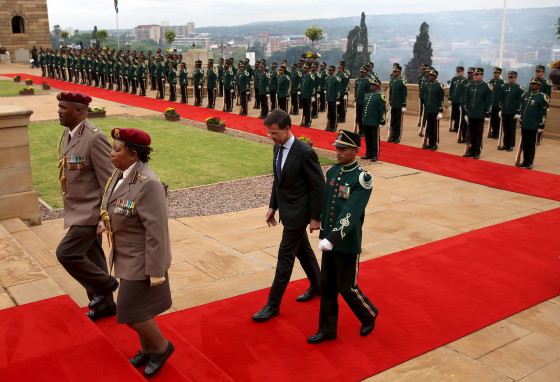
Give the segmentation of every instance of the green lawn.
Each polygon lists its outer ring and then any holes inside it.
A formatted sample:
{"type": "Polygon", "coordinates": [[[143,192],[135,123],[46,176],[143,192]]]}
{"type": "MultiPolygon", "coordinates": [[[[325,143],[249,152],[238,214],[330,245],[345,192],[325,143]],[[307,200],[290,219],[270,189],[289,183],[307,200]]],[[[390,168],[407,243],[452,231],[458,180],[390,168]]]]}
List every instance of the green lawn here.
{"type": "MultiPolygon", "coordinates": [[[[18,83],[12,82],[14,81],[2,80],[0,82],[0,97],[15,96],[19,96],[19,91],[25,89],[23,88],[29,87],[25,83],[25,79],[26,78],[22,77],[22,82],[18,83]]],[[[34,87],[35,94],[45,93],[47,91],[32,86],[30,87],[34,87]]]]}
{"type": "MultiPolygon", "coordinates": [[[[92,120],[99,128],[108,135],[113,128],[138,128],[146,131],[151,135],[154,151],[151,156],[150,165],[163,182],[169,184],[171,190],[267,174],[272,173],[272,150],[271,146],[237,138],[155,118],[136,119],[104,118],[92,120]]],[[[57,157],[56,146],[63,128],[58,122],[42,122],[29,125],[31,155],[34,187],[42,199],[55,208],[63,207],[56,165],[57,157]]],[[[320,156],[321,164],[335,163],[334,161],[320,156]]]]}

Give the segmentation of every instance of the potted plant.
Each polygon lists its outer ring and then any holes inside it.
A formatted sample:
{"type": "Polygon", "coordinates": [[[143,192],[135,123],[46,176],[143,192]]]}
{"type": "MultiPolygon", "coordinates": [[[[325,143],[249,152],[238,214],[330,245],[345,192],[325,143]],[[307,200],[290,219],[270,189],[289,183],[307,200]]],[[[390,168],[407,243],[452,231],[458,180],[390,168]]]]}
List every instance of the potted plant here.
{"type": "Polygon", "coordinates": [[[105,107],[96,107],[92,108],[88,107],[88,119],[95,118],[102,118],[106,117],[106,111],[105,107]]]}
{"type": "Polygon", "coordinates": [[[31,86],[29,85],[33,85],[33,81],[31,79],[27,78],[25,81],[26,85],[31,86]]]}
{"type": "Polygon", "coordinates": [[[21,77],[18,75],[17,75],[13,77],[14,82],[21,82],[21,77]]]}
{"type": "Polygon", "coordinates": [[[218,132],[224,132],[225,130],[225,121],[220,119],[219,117],[210,117],[205,120],[206,121],[207,129],[211,131],[218,132]]]}
{"type": "Polygon", "coordinates": [[[307,145],[313,146],[313,143],[310,138],[307,137],[302,135],[298,139],[303,142],[309,144],[307,145]]]}
{"type": "Polygon", "coordinates": [[[166,109],[164,113],[165,119],[169,121],[178,121],[180,120],[180,116],[174,108],[169,107],[169,108],[166,109]]]}
{"type": "Polygon", "coordinates": [[[549,76],[548,76],[552,83],[556,88],[560,88],[560,61],[554,61],[550,66],[552,69],[549,74],[549,76]]]}
{"type": "Polygon", "coordinates": [[[19,91],[19,94],[22,95],[34,95],[34,88],[30,87],[27,87],[19,91]]]}
{"type": "Polygon", "coordinates": [[[43,82],[42,85],[42,89],[45,90],[50,90],[50,84],[46,83],[48,82],[43,82]]]}

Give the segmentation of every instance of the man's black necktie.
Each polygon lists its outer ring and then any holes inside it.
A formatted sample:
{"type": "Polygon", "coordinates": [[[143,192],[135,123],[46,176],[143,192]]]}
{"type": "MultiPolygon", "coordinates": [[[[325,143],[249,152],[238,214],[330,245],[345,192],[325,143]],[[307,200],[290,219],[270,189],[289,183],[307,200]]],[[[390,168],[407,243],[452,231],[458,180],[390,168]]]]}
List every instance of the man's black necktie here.
{"type": "Polygon", "coordinates": [[[284,146],[281,145],[278,150],[277,158],[276,163],[276,172],[278,180],[279,183],[281,179],[282,164],[284,146]]]}

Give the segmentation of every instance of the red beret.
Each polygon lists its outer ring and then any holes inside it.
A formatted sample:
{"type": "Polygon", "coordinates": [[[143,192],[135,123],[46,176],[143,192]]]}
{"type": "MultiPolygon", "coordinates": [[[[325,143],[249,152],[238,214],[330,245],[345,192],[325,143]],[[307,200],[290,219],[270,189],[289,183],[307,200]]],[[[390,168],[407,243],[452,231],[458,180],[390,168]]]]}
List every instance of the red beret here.
{"type": "Polygon", "coordinates": [[[151,138],[149,134],[141,130],[133,128],[116,128],[112,130],[111,135],[113,138],[121,141],[139,146],[149,146],[151,142],[151,138]]]}
{"type": "Polygon", "coordinates": [[[75,91],[65,91],[63,92],[62,92],[57,95],[57,99],[60,101],[79,103],[81,104],[88,105],[92,102],[92,98],[88,95],[84,93],[75,91]]]}

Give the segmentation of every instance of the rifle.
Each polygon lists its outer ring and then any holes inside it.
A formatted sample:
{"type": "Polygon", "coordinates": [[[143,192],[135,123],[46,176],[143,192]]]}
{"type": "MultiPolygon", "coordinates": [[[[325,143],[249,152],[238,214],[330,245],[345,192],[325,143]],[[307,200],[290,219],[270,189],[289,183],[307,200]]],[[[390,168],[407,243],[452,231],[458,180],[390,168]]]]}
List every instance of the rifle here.
{"type": "Polygon", "coordinates": [[[499,135],[498,143],[497,147],[500,148],[502,146],[503,142],[503,117],[500,122],[499,135]]]}
{"type": "Polygon", "coordinates": [[[419,100],[419,117],[417,125],[417,127],[421,127],[422,115],[422,111],[423,107],[420,97],[419,100]]]}
{"type": "Polygon", "coordinates": [[[452,129],[452,120],[453,110],[451,106],[451,109],[449,119],[449,130],[451,133],[452,129]]]}
{"type": "Polygon", "coordinates": [[[403,132],[404,128],[404,112],[401,112],[401,121],[400,130],[400,134],[398,138],[399,142],[402,137],[403,132]]]}
{"type": "Polygon", "coordinates": [[[457,141],[458,143],[461,139],[461,127],[463,124],[463,114],[462,116],[463,110],[461,106],[459,109],[459,121],[457,135],[457,141]]]}
{"type": "Polygon", "coordinates": [[[330,128],[329,109],[328,110],[329,107],[327,102],[327,112],[326,125],[325,130],[328,131],[329,131],[330,128]]]}
{"type": "Polygon", "coordinates": [[[491,138],[492,134],[491,129],[492,116],[490,116],[488,123],[487,134],[487,138],[491,138]]]}
{"type": "Polygon", "coordinates": [[[354,104],[355,108],[355,115],[353,128],[353,132],[356,133],[357,133],[358,127],[357,118],[358,120],[357,109],[357,105],[356,103],[354,104]]]}
{"type": "Polygon", "coordinates": [[[521,162],[521,154],[523,153],[522,140],[522,136],[520,136],[520,139],[518,149],[516,154],[515,163],[516,166],[520,164],[521,162]]]}
{"type": "Polygon", "coordinates": [[[390,105],[389,110],[389,115],[387,119],[387,141],[390,141],[392,138],[391,119],[391,114],[392,108],[390,105]]]}
{"type": "Polygon", "coordinates": [[[424,117],[425,107],[422,106],[421,109],[421,117],[419,127],[420,127],[419,132],[419,136],[422,137],[424,136],[424,117]]]}

